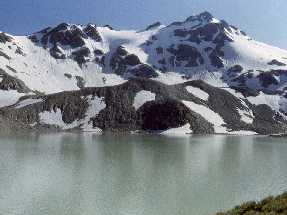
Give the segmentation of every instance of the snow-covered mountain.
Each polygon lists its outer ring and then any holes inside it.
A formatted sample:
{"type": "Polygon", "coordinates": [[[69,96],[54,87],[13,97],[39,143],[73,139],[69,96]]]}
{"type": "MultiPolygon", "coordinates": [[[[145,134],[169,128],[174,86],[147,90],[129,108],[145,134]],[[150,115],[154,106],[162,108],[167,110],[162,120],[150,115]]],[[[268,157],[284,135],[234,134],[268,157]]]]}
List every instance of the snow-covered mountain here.
{"type": "MultiPolygon", "coordinates": [[[[215,87],[223,89],[240,101],[245,108],[238,107],[240,115],[252,124],[255,118],[254,108],[266,105],[274,112],[274,119],[280,118],[282,125],[286,117],[287,109],[287,51],[258,42],[250,37],[246,33],[222,20],[215,19],[208,11],[198,15],[189,17],[185,21],[171,23],[168,27],[157,22],[140,31],[130,30],[121,31],[113,29],[109,26],[100,27],[94,24],[80,25],[62,23],[55,27],[49,27],[33,34],[28,36],[13,36],[6,33],[0,33],[0,106],[7,118],[6,110],[13,108],[21,109],[27,106],[32,107],[51,94],[67,91],[80,91],[88,87],[112,87],[118,85],[125,86],[124,83],[135,78],[154,80],[166,85],[166,89],[172,88],[186,82],[199,79],[215,87]]],[[[52,110],[62,119],[64,106],[60,108],[44,105],[39,114],[52,110]]],[[[89,116],[94,117],[109,108],[104,106],[98,111],[94,110],[100,107],[96,105],[84,110],[89,111],[89,116]]],[[[206,93],[190,86],[187,91],[195,96],[210,98],[206,93]]],[[[156,101],[161,98],[151,92],[142,94],[140,100],[150,102],[150,96],[156,101]]],[[[212,105],[207,102],[204,107],[208,109],[203,115],[208,118],[214,116],[210,111],[220,115],[216,109],[212,109],[212,105]]],[[[37,114],[32,124],[54,125],[53,121],[40,122],[41,117],[37,114]]],[[[88,120],[83,115],[80,121],[78,118],[78,127],[88,120]]],[[[201,105],[202,97],[199,102],[190,98],[196,105],[201,105]]],[[[182,104],[189,106],[188,101],[181,100],[182,104]]],[[[226,124],[227,117],[223,117],[222,125],[226,124]]],[[[248,130],[261,132],[249,126],[248,130]]],[[[171,96],[158,96],[167,99],[171,96]]],[[[214,129],[216,133],[223,133],[221,131],[214,129]]],[[[132,93],[126,92],[127,97],[132,93]]],[[[148,82],[149,85],[157,82],[148,82]]],[[[211,123],[216,123],[219,118],[211,123]]],[[[84,98],[90,101],[90,97],[84,98]]],[[[204,110],[199,108],[199,112],[204,110]]]]}

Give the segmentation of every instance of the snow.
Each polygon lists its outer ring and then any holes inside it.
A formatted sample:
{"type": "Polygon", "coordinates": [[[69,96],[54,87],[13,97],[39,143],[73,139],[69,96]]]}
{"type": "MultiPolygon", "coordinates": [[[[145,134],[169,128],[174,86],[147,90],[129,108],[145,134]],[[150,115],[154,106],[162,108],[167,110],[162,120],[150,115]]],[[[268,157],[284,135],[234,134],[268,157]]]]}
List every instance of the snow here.
{"type": "MultiPolygon", "coordinates": [[[[15,39],[15,45],[11,45],[12,49],[9,49],[7,45],[0,44],[0,48],[2,48],[4,53],[10,56],[11,60],[0,57],[0,68],[10,75],[21,80],[32,90],[36,90],[48,94],[63,91],[79,90],[77,83],[76,76],[82,77],[87,87],[93,87],[112,86],[120,84],[126,81],[118,75],[104,72],[102,67],[93,62],[89,62],[81,68],[79,66],[74,60],[68,59],[61,60],[51,57],[49,51],[39,46],[37,46],[24,36],[17,36],[15,39]],[[27,55],[23,56],[15,53],[16,45],[22,48],[27,55]],[[15,73],[6,68],[6,65],[8,65],[18,71],[15,73]],[[72,77],[68,79],[65,75],[65,73],[70,74],[72,77]]],[[[86,41],[86,45],[90,48],[98,48],[100,44],[91,44],[90,41],[86,41]]],[[[65,48],[64,49],[68,54],[72,51],[65,48]]]]}
{"type": "Polygon", "coordinates": [[[241,121],[242,121],[248,124],[252,124],[254,119],[254,117],[252,112],[250,109],[249,111],[245,110],[237,109],[237,110],[241,117],[241,121]]]}
{"type": "Polygon", "coordinates": [[[259,134],[253,131],[245,131],[241,130],[239,131],[234,131],[228,132],[228,134],[233,135],[242,135],[246,136],[250,135],[250,136],[259,134]]]}
{"type": "MultiPolygon", "coordinates": [[[[220,134],[240,135],[256,135],[257,133],[253,131],[228,131],[224,125],[225,123],[223,119],[219,114],[214,112],[214,111],[203,105],[200,105],[193,102],[187,101],[182,101],[190,110],[195,112],[202,116],[204,118],[209,122],[213,124],[214,126],[215,133],[220,134]]],[[[238,110],[242,115],[242,116],[241,120],[247,123],[247,124],[251,124],[253,121],[253,115],[249,115],[253,113],[251,113],[247,111],[238,110]]]]}
{"type": "Polygon", "coordinates": [[[172,128],[162,132],[160,132],[160,134],[170,136],[185,135],[191,134],[194,132],[189,128],[191,127],[189,123],[187,123],[187,124],[181,127],[177,128],[172,128]]]}
{"type": "Polygon", "coordinates": [[[58,127],[64,129],[64,130],[69,129],[76,127],[76,125],[75,123],[67,124],[63,121],[62,116],[61,110],[58,107],[55,112],[54,110],[51,111],[45,111],[39,114],[40,122],[40,124],[53,125],[58,127]]]}
{"type": "Polygon", "coordinates": [[[183,83],[187,81],[186,79],[183,79],[182,74],[181,74],[174,72],[168,72],[164,73],[158,73],[159,76],[155,78],[152,78],[152,80],[158,81],[165,84],[170,85],[183,83]]]}
{"type": "Polygon", "coordinates": [[[221,116],[217,113],[214,112],[214,111],[203,105],[197,104],[193,102],[189,101],[182,101],[190,110],[195,112],[202,116],[205,120],[213,124],[214,126],[215,133],[227,133],[227,131],[225,127],[223,126],[225,123],[221,116]]]}
{"type": "Polygon", "coordinates": [[[89,120],[93,117],[97,116],[100,112],[102,110],[106,108],[106,104],[104,100],[104,97],[96,97],[88,96],[88,100],[89,106],[86,112],[84,120],[82,120],[82,125],[81,127],[83,131],[89,132],[93,131],[94,132],[101,132],[101,129],[97,128],[93,128],[92,122],[89,120]]]}
{"type": "Polygon", "coordinates": [[[105,102],[103,97],[96,97],[88,96],[87,98],[89,105],[88,109],[87,110],[83,119],[77,120],[69,124],[65,123],[62,118],[63,117],[60,109],[58,108],[54,111],[45,111],[39,114],[40,122],[40,124],[53,125],[65,130],[73,129],[78,127],[82,129],[82,131],[89,132],[93,132],[100,133],[102,129],[98,128],[94,128],[92,124],[91,118],[94,117],[99,114],[99,112],[105,108],[106,106],[105,102]]]}
{"type": "Polygon", "coordinates": [[[26,95],[27,94],[17,92],[16,90],[11,90],[7,91],[3,90],[0,90],[0,107],[3,107],[12,105],[16,103],[22,96],[26,95]]]}
{"type": "MultiPolygon", "coordinates": [[[[170,56],[169,52],[164,51],[163,57],[156,53],[156,48],[160,46],[167,49],[170,45],[186,44],[193,46],[199,50],[204,58],[205,64],[201,66],[191,68],[179,67],[173,67],[168,64],[167,72],[163,73],[158,71],[159,77],[155,79],[164,83],[171,84],[182,83],[188,80],[181,75],[186,75],[192,79],[199,79],[204,80],[213,85],[221,81],[216,76],[231,66],[238,64],[242,65],[245,70],[252,69],[273,69],[277,66],[273,66],[266,64],[272,60],[276,59],[283,63],[287,63],[287,51],[252,40],[248,37],[242,35],[235,30],[231,33],[225,32],[235,41],[231,43],[226,43],[224,47],[225,55],[224,62],[225,68],[221,70],[212,67],[208,55],[204,50],[207,47],[214,47],[214,44],[204,41],[199,44],[185,41],[183,42],[181,37],[174,36],[174,30],[179,29],[190,29],[199,27],[208,23],[195,21],[182,22],[180,26],[174,25],[165,26],[147,31],[123,30],[111,30],[105,27],[96,27],[104,41],[102,42],[97,42],[91,39],[85,39],[85,46],[90,49],[92,53],[95,48],[99,49],[106,53],[106,63],[110,60],[111,54],[117,47],[121,45],[131,54],[136,54],[143,63],[151,64],[158,67],[158,61],[164,57],[167,61],[170,56]],[[146,41],[150,41],[152,36],[156,36],[157,40],[154,40],[152,45],[145,46],[146,41]]],[[[81,68],[75,61],[70,59],[59,60],[52,58],[48,50],[36,45],[25,36],[15,36],[12,43],[0,44],[1,50],[12,58],[10,60],[0,57],[0,68],[4,69],[8,74],[20,79],[31,89],[35,90],[48,94],[63,91],[79,89],[75,76],[79,76],[83,78],[87,87],[97,87],[118,85],[127,81],[122,77],[112,73],[111,69],[95,64],[91,55],[91,61],[81,68]],[[14,53],[18,46],[25,52],[25,56],[14,53]],[[16,74],[6,68],[6,64],[17,70],[16,74]],[[65,77],[65,73],[72,75],[71,79],[65,77]],[[7,47],[11,45],[11,49],[7,47]]],[[[68,46],[60,47],[66,56],[70,56],[72,51],[76,50],[68,46]]],[[[215,23],[220,22],[218,19],[213,18],[211,22],[215,23]]],[[[81,30],[84,26],[77,25],[81,30]]],[[[281,69],[287,68],[283,66],[281,69]]]]}
{"type": "Polygon", "coordinates": [[[138,110],[141,106],[145,104],[146,102],[153,101],[155,100],[156,94],[151,92],[152,91],[147,91],[143,90],[139,92],[135,96],[133,105],[136,110],[138,110]]]}
{"type": "Polygon", "coordinates": [[[278,95],[269,95],[263,93],[263,92],[259,92],[261,93],[257,96],[255,97],[247,97],[248,101],[251,103],[256,105],[265,104],[271,107],[273,110],[278,111],[280,110],[280,101],[283,99],[278,95]]]}
{"type": "Polygon", "coordinates": [[[201,99],[205,101],[207,101],[209,97],[209,94],[202,90],[196,87],[191,86],[187,86],[186,89],[188,92],[201,99]]]}
{"type": "Polygon", "coordinates": [[[30,105],[42,102],[44,101],[41,99],[27,99],[22,101],[17,104],[16,109],[17,109],[30,105]]]}
{"type": "Polygon", "coordinates": [[[244,36],[233,34],[232,38],[235,42],[229,43],[225,46],[225,50],[229,50],[229,58],[234,58],[240,65],[244,65],[245,70],[251,69],[258,70],[265,70],[269,67],[271,69],[275,67],[267,64],[274,59],[277,59],[282,62],[286,64],[286,59],[281,58],[287,56],[287,51],[256,41],[244,36]]]}

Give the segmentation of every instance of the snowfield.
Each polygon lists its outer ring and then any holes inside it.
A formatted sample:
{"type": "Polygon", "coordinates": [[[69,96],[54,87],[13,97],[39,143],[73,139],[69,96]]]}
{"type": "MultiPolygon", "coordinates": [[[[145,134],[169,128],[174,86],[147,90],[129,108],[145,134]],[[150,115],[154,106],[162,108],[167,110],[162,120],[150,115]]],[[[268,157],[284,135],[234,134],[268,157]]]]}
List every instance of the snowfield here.
{"type": "Polygon", "coordinates": [[[223,119],[219,114],[214,112],[214,111],[203,105],[200,105],[190,101],[182,101],[190,110],[196,112],[209,122],[214,125],[215,134],[216,133],[227,133],[227,129],[224,126],[225,123],[223,119]]]}
{"type": "Polygon", "coordinates": [[[166,130],[167,131],[160,132],[160,134],[168,136],[180,136],[189,135],[193,133],[194,132],[190,129],[190,125],[188,122],[187,124],[183,126],[178,128],[174,128],[166,130]]]}
{"type": "Polygon", "coordinates": [[[237,110],[241,117],[241,121],[242,121],[248,124],[252,124],[253,122],[254,117],[252,111],[243,110],[239,109],[237,109],[237,110]]]}
{"type": "Polygon", "coordinates": [[[187,86],[186,89],[188,92],[201,99],[205,101],[207,101],[209,97],[209,94],[202,90],[198,88],[190,86],[187,86]]]}
{"type": "Polygon", "coordinates": [[[16,109],[23,108],[23,107],[38,103],[43,102],[43,100],[41,99],[27,99],[23,101],[22,101],[17,104],[16,109]]]}
{"type": "Polygon", "coordinates": [[[133,107],[137,110],[143,105],[147,102],[152,101],[154,101],[156,96],[156,94],[149,91],[141,90],[143,91],[138,92],[135,97],[134,100],[133,107]]]}
{"type": "Polygon", "coordinates": [[[24,93],[19,93],[15,90],[3,91],[5,90],[0,90],[0,107],[3,107],[12,105],[16,103],[22,96],[27,95],[24,93]]]}

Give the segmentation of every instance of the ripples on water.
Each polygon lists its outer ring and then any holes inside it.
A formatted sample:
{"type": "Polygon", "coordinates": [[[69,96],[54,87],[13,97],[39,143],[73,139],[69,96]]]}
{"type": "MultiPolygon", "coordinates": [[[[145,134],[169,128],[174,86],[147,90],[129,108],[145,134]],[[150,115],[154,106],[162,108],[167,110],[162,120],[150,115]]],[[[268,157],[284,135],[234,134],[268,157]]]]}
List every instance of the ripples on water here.
{"type": "Polygon", "coordinates": [[[228,209],[244,201],[262,198],[271,194],[276,194],[287,190],[287,144],[285,138],[222,136],[167,137],[159,136],[129,135],[104,135],[100,136],[89,134],[48,134],[40,135],[32,134],[28,135],[6,136],[0,136],[0,214],[11,215],[50,215],[54,214],[69,215],[203,215],[212,214],[222,209],[228,209]]]}

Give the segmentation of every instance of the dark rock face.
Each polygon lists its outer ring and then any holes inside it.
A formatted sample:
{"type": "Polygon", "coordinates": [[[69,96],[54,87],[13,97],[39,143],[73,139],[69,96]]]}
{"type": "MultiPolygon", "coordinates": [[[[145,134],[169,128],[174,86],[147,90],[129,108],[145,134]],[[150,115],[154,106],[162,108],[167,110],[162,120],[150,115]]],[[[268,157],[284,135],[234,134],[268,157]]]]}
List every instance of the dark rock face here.
{"type": "Polygon", "coordinates": [[[223,48],[228,43],[234,42],[228,33],[232,33],[241,34],[240,30],[230,25],[223,20],[219,21],[213,21],[214,17],[208,12],[205,12],[197,16],[192,16],[183,22],[177,22],[161,29],[148,40],[143,46],[148,51],[152,51],[158,54],[156,61],[152,55],[148,60],[149,64],[156,66],[161,71],[167,71],[167,68],[178,67],[194,68],[202,65],[206,67],[207,70],[215,70],[223,68],[225,67],[224,61],[226,57],[223,48]],[[167,34],[173,43],[168,45],[163,45],[161,38],[166,38],[167,34]],[[162,58],[164,58],[167,64],[163,64],[162,58]],[[157,38],[157,40],[153,40],[153,36],[157,38]],[[197,22],[195,23],[190,23],[191,22],[197,22]],[[169,55],[170,52],[172,56],[169,55]]]}
{"type": "Polygon", "coordinates": [[[51,50],[50,48],[50,52],[51,56],[55,58],[56,59],[65,59],[66,57],[65,55],[57,45],[55,45],[51,50]]]}
{"type": "Polygon", "coordinates": [[[23,56],[27,56],[26,55],[19,46],[18,48],[17,46],[17,50],[16,48],[15,53],[23,56]]]}
{"type": "Polygon", "coordinates": [[[127,55],[124,60],[125,61],[124,63],[131,66],[135,66],[141,63],[138,57],[139,56],[137,56],[134,54],[129,54],[131,55],[127,55]]]}
{"type": "Polygon", "coordinates": [[[185,22],[192,22],[197,21],[202,22],[206,21],[207,22],[211,21],[214,17],[208,12],[206,11],[200,14],[195,16],[191,16],[187,18],[185,22]]]}
{"type": "Polygon", "coordinates": [[[216,49],[215,51],[214,51],[209,55],[210,61],[213,66],[217,68],[222,68],[224,67],[223,60],[220,58],[219,53],[216,49]]]}
{"type": "Polygon", "coordinates": [[[115,73],[119,75],[123,75],[126,72],[128,72],[135,75],[136,76],[140,76],[145,74],[150,75],[153,73],[155,73],[152,68],[146,65],[142,64],[139,58],[134,54],[130,54],[126,51],[124,47],[120,46],[119,46],[116,51],[113,55],[110,62],[110,65],[115,73]]]}
{"type": "Polygon", "coordinates": [[[160,26],[161,24],[161,22],[156,22],[150,25],[146,28],[146,31],[152,30],[160,26]]]}
{"type": "Polygon", "coordinates": [[[139,111],[141,113],[141,117],[143,124],[142,126],[144,130],[165,130],[176,127],[180,127],[184,125],[188,122],[187,118],[190,113],[189,109],[186,106],[179,102],[175,100],[165,100],[167,101],[159,102],[151,102],[147,103],[143,106],[141,108],[139,111]]]}
{"type": "MultiPolygon", "coordinates": [[[[88,49],[85,45],[85,39],[91,39],[97,42],[102,42],[101,36],[97,29],[96,25],[89,24],[82,29],[76,25],[70,25],[66,23],[63,23],[54,28],[47,28],[39,32],[34,35],[29,36],[29,39],[35,43],[41,43],[45,48],[49,48],[48,44],[52,44],[52,48],[49,49],[51,56],[57,59],[61,59],[70,58],[70,57],[76,60],[79,65],[87,62],[84,57],[88,55],[86,50],[88,49]],[[75,49],[81,49],[72,52],[72,56],[67,56],[62,52],[60,47],[64,46],[70,46],[72,50],[75,49]],[[40,37],[40,39],[37,38],[40,37]]],[[[95,51],[96,56],[100,50],[95,51]]]]}
{"type": "Polygon", "coordinates": [[[66,23],[62,23],[55,28],[51,30],[42,37],[41,42],[43,44],[46,46],[49,42],[54,45],[58,44],[57,43],[62,45],[65,46],[69,45],[73,48],[82,47],[85,43],[83,39],[83,38],[87,38],[86,34],[79,28],[78,27],[74,25],[70,26],[66,23]]]}
{"type": "Polygon", "coordinates": [[[17,72],[14,68],[7,65],[6,64],[6,68],[13,72],[13,73],[17,73],[17,72]]]}
{"type": "Polygon", "coordinates": [[[81,89],[83,89],[85,87],[85,83],[84,79],[80,76],[75,76],[75,77],[77,81],[77,86],[81,89]]]}
{"type": "Polygon", "coordinates": [[[95,55],[100,56],[104,55],[104,52],[102,50],[96,49],[95,48],[94,53],[95,55]]]}
{"type": "Polygon", "coordinates": [[[259,133],[260,134],[266,134],[281,133],[285,133],[286,131],[286,121],[276,113],[270,107],[266,105],[259,105],[255,107],[254,108],[254,112],[255,118],[254,123],[255,131],[259,133]]]}
{"type": "Polygon", "coordinates": [[[258,75],[258,77],[262,86],[265,88],[269,87],[271,85],[278,85],[279,83],[275,77],[274,77],[272,73],[262,73],[258,75]]]}
{"type": "Polygon", "coordinates": [[[233,67],[228,70],[223,76],[223,80],[227,82],[230,87],[240,92],[246,96],[253,96],[258,95],[260,91],[269,94],[283,94],[281,87],[285,85],[287,81],[287,71],[285,70],[258,71],[256,73],[252,70],[245,72],[239,72],[241,69],[233,67]],[[258,83],[255,87],[253,83],[258,83]]]}
{"type": "Polygon", "coordinates": [[[220,30],[220,25],[215,23],[211,23],[206,25],[205,26],[194,29],[187,30],[185,29],[178,29],[174,31],[174,34],[175,36],[187,38],[186,41],[194,42],[198,44],[199,44],[203,41],[209,42],[213,41],[214,37],[220,30]]]}
{"type": "Polygon", "coordinates": [[[90,25],[86,25],[88,26],[84,28],[84,32],[85,32],[87,36],[98,42],[102,42],[102,39],[98,31],[97,30],[95,25],[89,24],[90,25]]]}
{"type": "Polygon", "coordinates": [[[285,66],[287,65],[275,59],[274,59],[268,63],[268,65],[272,65],[281,66],[285,66]]]}
{"type": "Polygon", "coordinates": [[[70,101],[65,101],[65,105],[60,106],[63,118],[62,116],[62,118],[64,122],[68,124],[73,122],[84,117],[83,113],[84,113],[88,106],[86,101],[81,99],[75,98],[72,97],[70,101]]]}
{"type": "Polygon", "coordinates": [[[5,53],[0,50],[0,57],[4,57],[5,59],[10,60],[12,58],[5,53]]]}
{"type": "Polygon", "coordinates": [[[12,42],[13,38],[2,32],[0,32],[0,43],[12,42]]]}
{"type": "Polygon", "coordinates": [[[237,76],[243,71],[243,67],[239,65],[236,65],[227,70],[227,75],[229,78],[233,78],[237,76]]]}
{"type": "Polygon", "coordinates": [[[194,67],[201,65],[205,62],[204,61],[201,55],[196,48],[191,46],[187,45],[180,44],[176,49],[174,47],[170,47],[167,51],[168,51],[173,54],[175,58],[170,58],[170,62],[171,62],[173,66],[177,66],[194,67]],[[182,65],[181,61],[186,61],[187,63],[183,65],[182,65]]]}
{"type": "Polygon", "coordinates": [[[40,42],[36,35],[32,35],[28,36],[28,37],[32,42],[36,44],[40,42]]]}
{"type": "Polygon", "coordinates": [[[133,69],[128,70],[127,72],[135,76],[135,77],[144,78],[153,78],[158,77],[158,75],[153,68],[148,65],[144,64],[141,64],[137,66],[132,68],[133,69]]]}
{"type": "Polygon", "coordinates": [[[16,78],[11,76],[4,71],[5,70],[0,69],[0,76],[2,79],[1,83],[0,84],[0,89],[3,90],[16,90],[21,93],[27,93],[31,91],[25,84],[24,82],[16,78]]]}
{"type": "Polygon", "coordinates": [[[108,25],[104,25],[104,27],[108,28],[110,30],[114,30],[114,28],[112,26],[108,25]]]}
{"type": "Polygon", "coordinates": [[[119,46],[116,51],[113,55],[110,62],[110,65],[115,73],[119,75],[121,75],[126,72],[127,66],[124,62],[125,62],[125,57],[126,57],[128,53],[124,48],[125,47],[119,46]]]}
{"type": "Polygon", "coordinates": [[[225,34],[221,32],[216,37],[213,42],[214,44],[215,42],[216,46],[213,50],[209,56],[211,63],[214,67],[219,68],[223,68],[224,66],[222,58],[225,56],[223,51],[222,50],[226,42],[234,42],[225,34]]]}
{"type": "Polygon", "coordinates": [[[80,65],[81,65],[87,62],[86,58],[84,57],[88,57],[90,54],[90,52],[89,48],[85,47],[80,48],[79,50],[72,52],[73,59],[80,65]]]}
{"type": "Polygon", "coordinates": [[[207,42],[211,42],[216,44],[223,43],[223,45],[225,41],[233,41],[227,37],[225,31],[226,30],[230,30],[231,27],[226,23],[226,22],[222,21],[219,23],[207,23],[206,25],[200,26],[202,25],[191,27],[193,28],[187,29],[183,28],[179,28],[174,31],[174,36],[180,37],[184,37],[184,41],[187,41],[199,44],[204,41],[207,42]]]}
{"type": "Polygon", "coordinates": [[[161,47],[157,47],[156,50],[157,54],[163,54],[164,49],[161,47]]]}
{"type": "Polygon", "coordinates": [[[65,73],[64,76],[70,79],[72,78],[72,75],[68,73],[65,73]]]}

